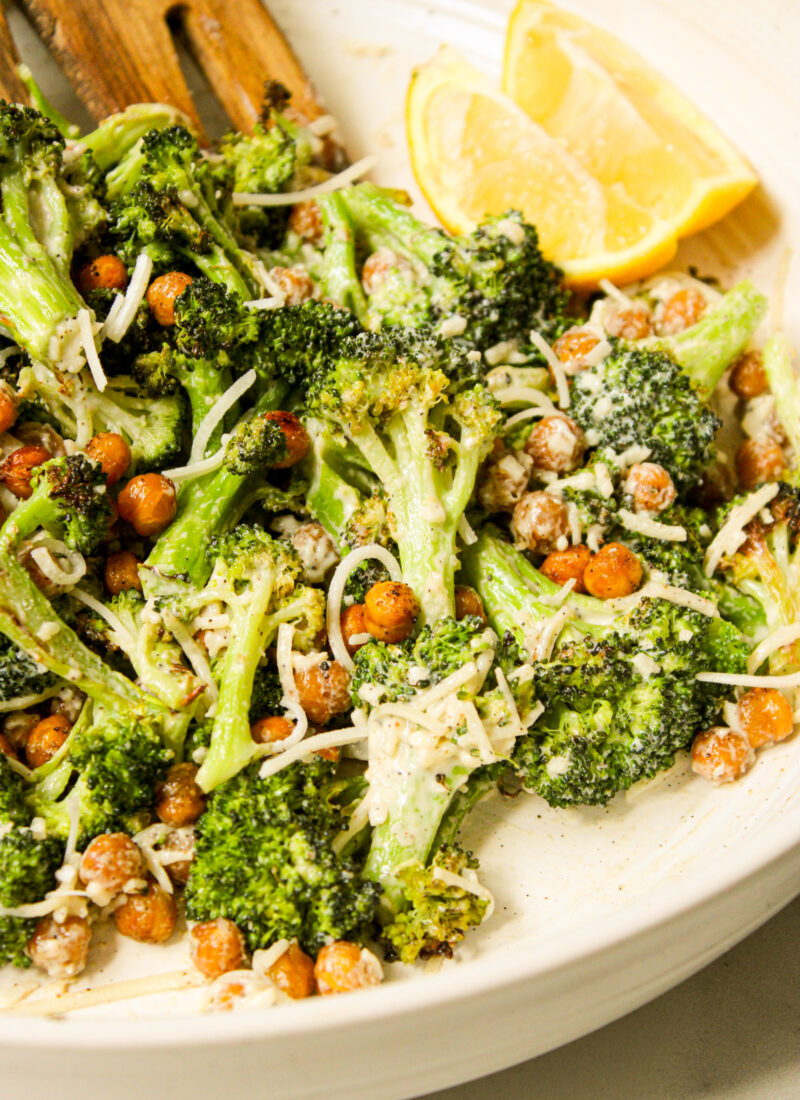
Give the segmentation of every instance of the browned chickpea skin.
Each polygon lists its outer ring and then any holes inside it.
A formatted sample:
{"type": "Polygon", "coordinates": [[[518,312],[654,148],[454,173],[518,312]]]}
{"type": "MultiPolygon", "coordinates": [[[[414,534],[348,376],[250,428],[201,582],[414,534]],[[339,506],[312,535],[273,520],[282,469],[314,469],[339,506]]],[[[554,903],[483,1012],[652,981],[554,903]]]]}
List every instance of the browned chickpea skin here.
{"type": "Polygon", "coordinates": [[[714,727],[695,736],[691,751],[691,762],[692,770],[703,778],[716,784],[735,781],[748,770],[754,759],[754,752],[746,736],[738,731],[724,727],[714,727]]]}
{"type": "Polygon", "coordinates": [[[309,300],[313,295],[314,285],[310,275],[304,268],[296,266],[288,268],[277,266],[270,269],[269,276],[279,288],[284,297],[286,305],[299,305],[309,300]]]}
{"type": "Polygon", "coordinates": [[[243,937],[236,924],[225,918],[220,917],[215,920],[195,925],[190,931],[190,953],[192,961],[197,970],[207,978],[214,979],[228,972],[242,968],[245,961],[245,946],[243,937]]]}
{"type": "Polygon", "coordinates": [[[250,731],[253,741],[259,744],[275,743],[286,739],[291,735],[294,729],[294,724],[288,719],[282,716],[270,716],[259,719],[251,725],[250,731]]]}
{"type": "Polygon", "coordinates": [[[287,949],[272,965],[267,972],[267,976],[277,988],[292,999],[303,999],[315,994],[314,960],[302,950],[296,940],[292,940],[287,949]]]}
{"type": "Polygon", "coordinates": [[[102,432],[93,437],[86,446],[85,451],[88,456],[99,463],[106,476],[107,486],[112,486],[118,482],[128,470],[131,460],[131,451],[129,445],[120,434],[113,432],[102,432]]]}
{"type": "Polygon", "coordinates": [[[31,731],[28,736],[25,747],[26,759],[31,768],[41,767],[52,759],[67,740],[72,725],[63,715],[55,714],[47,717],[38,722],[31,731]]]}
{"type": "Polygon", "coordinates": [[[564,473],[574,470],[582,463],[586,444],[583,432],[575,421],[564,415],[543,417],[532,430],[525,443],[524,450],[533,459],[535,469],[564,473]]]}
{"type": "Polygon", "coordinates": [[[24,751],[27,740],[31,732],[41,719],[41,715],[31,711],[19,711],[6,716],[3,724],[2,733],[16,754],[24,751]]]}
{"type": "Polygon", "coordinates": [[[477,483],[477,495],[480,503],[488,511],[511,510],[525,495],[533,468],[533,459],[524,451],[507,451],[501,440],[496,440],[494,449],[480,471],[477,483]]]}
{"type": "Polygon", "coordinates": [[[661,512],[670,506],[675,500],[677,495],[675,487],[669,472],[660,465],[652,462],[637,463],[630,467],[624,486],[624,491],[633,497],[635,511],[661,512]]]}
{"type": "Polygon", "coordinates": [[[188,881],[194,854],[194,831],[190,829],[174,831],[169,834],[161,845],[160,851],[172,855],[185,855],[186,859],[178,859],[164,863],[164,869],[173,883],[184,887],[188,881]]]}
{"type": "Polygon", "coordinates": [[[368,633],[364,604],[355,603],[343,609],[340,618],[340,623],[345,646],[349,654],[353,656],[364,642],[352,643],[352,638],[368,633]]]}
{"type": "Polygon", "coordinates": [[[306,240],[312,243],[320,243],[324,234],[324,228],[320,211],[318,205],[312,200],[296,203],[292,208],[289,218],[290,229],[306,240]]]}
{"type": "Polygon", "coordinates": [[[665,335],[673,335],[683,331],[698,322],[705,312],[707,307],[706,299],[700,291],[692,287],[687,287],[677,291],[661,303],[660,307],[657,311],[657,327],[660,334],[665,335]]]}
{"type": "Polygon", "coordinates": [[[142,585],[138,570],[139,561],[132,552],[127,550],[122,550],[109,555],[106,562],[104,573],[104,580],[107,590],[113,595],[117,595],[121,592],[133,589],[142,592],[142,585]]]}
{"type": "Polygon", "coordinates": [[[126,896],[125,902],[114,911],[113,916],[119,933],[138,942],[157,944],[166,942],[173,932],[177,919],[177,908],[173,897],[168,894],[154,881],[150,879],[145,893],[126,896]]]}
{"type": "Polygon", "coordinates": [[[761,352],[757,351],[751,351],[743,354],[736,360],[730,372],[728,383],[730,390],[739,398],[746,400],[756,397],[765,392],[769,386],[761,352]]]}
{"type": "Polygon", "coordinates": [[[174,518],[177,508],[177,500],[175,487],[172,481],[160,474],[148,473],[131,479],[119,495],[117,504],[120,517],[132,525],[137,534],[143,537],[150,537],[160,533],[174,518]]]}
{"type": "Polygon", "coordinates": [[[34,965],[44,970],[51,978],[64,979],[73,978],[83,971],[86,965],[91,937],[91,929],[87,920],[77,916],[69,916],[62,922],[57,922],[50,916],[39,921],[33,935],[27,944],[26,951],[34,965]]]}
{"type": "Polygon", "coordinates": [[[173,271],[164,274],[155,279],[150,285],[146,294],[146,300],[152,314],[157,323],[163,327],[174,325],[174,310],[176,300],[193,281],[190,275],[177,271],[173,271]]]}
{"type": "Polygon", "coordinates": [[[653,326],[649,313],[644,307],[632,306],[631,308],[621,309],[612,314],[605,324],[606,331],[611,335],[630,342],[634,342],[652,336],[653,326]]]}
{"type": "Polygon", "coordinates": [[[26,500],[32,495],[31,480],[34,469],[54,456],[43,446],[31,444],[17,449],[7,456],[0,467],[0,479],[9,491],[19,499],[26,500]]]}
{"type": "Polygon", "coordinates": [[[281,410],[276,410],[264,414],[263,419],[275,422],[285,436],[287,445],[287,454],[285,458],[273,464],[273,469],[284,469],[295,465],[305,457],[310,448],[310,438],[299,418],[293,413],[281,410]]]}
{"type": "Polygon", "coordinates": [[[17,753],[13,746],[6,736],[2,733],[0,733],[0,754],[15,760],[17,759],[17,753]]]}
{"type": "Polygon", "coordinates": [[[579,593],[586,593],[583,577],[584,572],[591,559],[592,555],[586,546],[580,544],[561,550],[552,551],[543,561],[539,568],[541,573],[556,584],[562,586],[571,580],[576,581],[572,591],[579,593]]]}
{"type": "Polygon", "coordinates": [[[368,632],[379,641],[390,643],[397,643],[404,640],[412,633],[420,610],[419,603],[412,589],[404,583],[395,581],[382,581],[373,585],[366,594],[364,607],[365,621],[368,632]]]}
{"type": "Polygon", "coordinates": [[[743,694],[737,703],[738,724],[754,750],[764,744],[783,741],[793,733],[794,721],[792,708],[788,700],[779,690],[772,688],[752,688],[743,694]]]}
{"type": "Polygon", "coordinates": [[[585,359],[600,342],[599,336],[588,330],[580,327],[573,327],[556,340],[552,350],[563,366],[565,373],[569,375],[574,375],[586,369],[585,359]]]}
{"type": "Polygon", "coordinates": [[[15,423],[17,418],[17,404],[13,395],[5,390],[0,388],[0,433],[8,431],[15,423]]]}
{"type": "Polygon", "coordinates": [[[375,958],[356,943],[342,940],[329,943],[321,949],[317,957],[314,970],[318,992],[323,995],[328,995],[349,992],[377,984],[381,981],[382,974],[375,958]]]}
{"type": "Polygon", "coordinates": [[[301,705],[312,725],[324,728],[334,716],[348,710],[351,704],[349,692],[349,676],[346,670],[339,662],[327,659],[318,664],[295,672],[295,681],[298,691],[301,705]]]}
{"type": "Polygon", "coordinates": [[[784,454],[779,444],[774,440],[767,437],[746,439],[738,448],[735,455],[734,464],[738,479],[745,489],[752,489],[761,483],[777,480],[783,475],[786,465],[784,454]]]}
{"type": "Polygon", "coordinates": [[[642,565],[636,554],[619,542],[608,542],[598,551],[584,569],[583,580],[586,590],[592,595],[601,599],[609,599],[629,596],[639,588],[643,575],[642,565]]]}
{"type": "Polygon", "coordinates": [[[144,859],[138,847],[130,837],[122,833],[101,834],[94,838],[83,852],[79,869],[80,881],[86,885],[93,884],[102,891],[109,893],[120,893],[130,883],[146,879],[147,872],[144,859]]]}
{"type": "Polygon", "coordinates": [[[128,279],[126,266],[118,257],[112,254],[103,254],[83,265],[77,273],[75,281],[79,291],[84,296],[91,291],[97,289],[112,289],[123,290],[127,287],[128,279]]]}
{"type": "Polygon", "coordinates": [[[391,271],[398,266],[398,256],[389,249],[380,248],[368,256],[362,267],[361,280],[364,291],[368,295],[374,294],[383,284],[391,271]]]}
{"type": "Polygon", "coordinates": [[[569,528],[568,510],[564,502],[554,496],[543,491],[528,492],[514,507],[511,523],[511,529],[518,543],[535,553],[547,554],[557,549],[561,539],[566,539],[569,528]]]}
{"type": "Polygon", "coordinates": [[[157,787],[157,800],[155,808],[159,820],[166,824],[177,827],[193,824],[205,810],[205,796],[195,780],[199,768],[194,764],[187,761],[170,766],[164,779],[157,787]]]}
{"type": "Polygon", "coordinates": [[[479,618],[486,624],[486,614],[480,597],[474,589],[468,586],[456,586],[454,591],[455,607],[455,619],[460,620],[468,616],[474,616],[479,618]]]}

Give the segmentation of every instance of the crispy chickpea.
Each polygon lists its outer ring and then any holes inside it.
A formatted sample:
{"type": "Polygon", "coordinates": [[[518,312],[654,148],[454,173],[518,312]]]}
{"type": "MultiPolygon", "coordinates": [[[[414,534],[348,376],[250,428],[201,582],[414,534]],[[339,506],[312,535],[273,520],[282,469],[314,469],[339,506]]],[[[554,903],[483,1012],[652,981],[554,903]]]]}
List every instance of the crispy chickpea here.
{"type": "Polygon", "coordinates": [[[139,559],[130,551],[122,550],[109,555],[106,562],[104,573],[104,580],[107,590],[113,595],[117,595],[121,592],[133,589],[142,592],[142,585],[138,571],[139,559]]]}
{"type": "Polygon", "coordinates": [[[584,572],[591,559],[592,555],[586,546],[582,544],[551,552],[544,560],[539,568],[544,575],[555,583],[562,586],[571,580],[576,581],[572,591],[582,593],[586,591],[583,579],[584,572]]]}
{"type": "Polygon", "coordinates": [[[700,291],[692,287],[688,287],[677,291],[661,303],[657,313],[657,322],[659,333],[663,335],[672,335],[683,331],[698,322],[704,313],[707,307],[706,299],[700,291]]]}
{"type": "Polygon", "coordinates": [[[744,400],[756,397],[765,392],[768,387],[768,379],[764,368],[762,354],[758,351],[751,351],[743,354],[736,360],[730,372],[728,384],[732,392],[738,397],[744,400]]]}
{"type": "Polygon", "coordinates": [[[389,249],[382,247],[368,256],[363,265],[361,278],[363,289],[367,295],[372,295],[384,284],[391,271],[401,267],[407,266],[396,253],[389,249]]]}
{"type": "Polygon", "coordinates": [[[719,784],[736,780],[748,770],[754,759],[754,752],[747,738],[743,733],[724,727],[714,727],[695,736],[691,751],[691,765],[694,772],[709,781],[719,784]]]}
{"type": "Polygon", "coordinates": [[[9,740],[4,734],[0,733],[0,754],[13,759],[17,759],[17,753],[9,740]]]}
{"type": "Polygon", "coordinates": [[[582,430],[576,422],[567,416],[557,415],[542,418],[532,430],[525,443],[524,450],[533,460],[535,469],[551,471],[562,473],[574,470],[582,463],[586,444],[582,430]]]}
{"type": "Polygon", "coordinates": [[[314,971],[318,992],[323,995],[345,993],[380,983],[382,976],[380,965],[373,955],[353,942],[343,940],[329,943],[320,950],[315,964],[314,971]]]}
{"type": "Polygon", "coordinates": [[[310,276],[304,268],[297,266],[289,268],[277,266],[270,269],[269,273],[270,277],[282,292],[286,305],[299,305],[309,300],[313,295],[314,285],[310,276]]]}
{"type": "Polygon", "coordinates": [[[120,434],[113,432],[102,432],[93,437],[86,446],[86,454],[91,458],[99,463],[106,476],[106,480],[109,487],[117,483],[123,476],[129,468],[131,460],[131,451],[129,445],[120,434]]]}
{"type": "Polygon", "coordinates": [[[677,493],[671,477],[667,470],[657,463],[645,462],[631,465],[624,486],[624,491],[633,497],[635,511],[661,512],[670,506],[676,498],[677,493]]]}
{"type": "Polygon", "coordinates": [[[547,554],[558,548],[560,540],[566,539],[569,528],[568,511],[566,505],[557,497],[542,491],[535,491],[525,495],[514,508],[511,523],[511,529],[517,542],[535,553],[547,554]]]}
{"type": "Polygon", "coordinates": [[[37,723],[29,734],[25,746],[26,757],[30,767],[37,768],[42,766],[51,760],[66,741],[72,724],[62,715],[57,714],[48,716],[37,723]]]}
{"type": "Polygon", "coordinates": [[[267,972],[267,976],[278,989],[293,999],[303,999],[315,993],[314,960],[302,950],[296,940],[292,940],[287,949],[272,965],[267,972]]]}
{"type": "Polygon", "coordinates": [[[283,741],[291,735],[294,729],[294,724],[287,718],[280,716],[272,716],[259,719],[251,725],[250,731],[253,741],[259,744],[273,743],[283,741]]]}
{"type": "Polygon", "coordinates": [[[368,633],[366,621],[364,604],[356,603],[342,610],[340,621],[343,639],[348,652],[352,656],[360,647],[363,643],[354,644],[351,639],[356,636],[368,633]]]}
{"type": "Polygon", "coordinates": [[[737,703],[738,723],[753,749],[770,742],[779,742],[789,737],[793,731],[794,725],[792,708],[788,700],[779,690],[772,688],[752,688],[743,694],[737,703]]]}
{"type": "Polygon", "coordinates": [[[324,727],[336,715],[348,710],[351,705],[349,691],[349,676],[346,670],[339,662],[332,660],[325,660],[320,663],[295,673],[295,681],[298,689],[301,705],[313,726],[324,727]]]}
{"type": "Polygon", "coordinates": [[[586,369],[586,358],[600,342],[599,336],[588,330],[580,327],[573,327],[556,340],[553,346],[553,351],[563,365],[565,373],[569,375],[577,374],[586,369]]]}
{"type": "Polygon", "coordinates": [[[390,581],[383,581],[375,584],[367,591],[365,599],[365,621],[368,632],[379,641],[394,643],[402,641],[412,633],[420,610],[419,603],[412,589],[402,582],[390,581]]]}
{"type": "Polygon", "coordinates": [[[3,723],[2,733],[13,749],[17,753],[24,751],[27,740],[32,730],[39,722],[41,717],[38,713],[29,711],[18,711],[7,715],[3,723]]]}
{"type": "Polygon", "coordinates": [[[225,918],[220,917],[215,920],[195,925],[190,931],[190,953],[192,961],[197,970],[205,976],[212,979],[217,978],[225,973],[242,968],[245,960],[245,944],[241,933],[236,924],[225,918]]]}
{"type": "Polygon", "coordinates": [[[300,559],[303,569],[303,579],[309,583],[316,584],[322,582],[328,572],[339,559],[335,544],[323,526],[317,522],[308,522],[300,525],[292,535],[290,540],[300,559]]]}
{"type": "Polygon", "coordinates": [[[310,449],[310,439],[304,427],[298,417],[290,412],[277,410],[264,414],[264,419],[276,423],[285,436],[287,445],[287,456],[272,465],[274,469],[283,469],[291,467],[303,459],[310,449]]]}
{"type": "Polygon", "coordinates": [[[324,234],[324,229],[321,215],[318,205],[312,200],[296,203],[292,208],[289,219],[289,225],[292,230],[304,239],[314,243],[320,243],[324,234]]]}
{"type": "Polygon", "coordinates": [[[162,853],[185,856],[184,858],[164,863],[164,869],[174,884],[186,885],[194,856],[194,831],[191,827],[178,830],[171,831],[162,844],[160,849],[162,853]]]}
{"type": "Polygon", "coordinates": [[[633,307],[618,310],[609,317],[605,324],[606,331],[611,335],[622,339],[631,342],[646,338],[652,334],[653,330],[651,319],[648,312],[644,307],[632,306],[633,307]]]}
{"type": "Polygon", "coordinates": [[[198,770],[195,764],[187,761],[170,766],[164,779],[157,787],[157,800],[155,808],[158,818],[166,824],[178,827],[194,823],[205,810],[205,796],[195,780],[198,770]]]}
{"type": "Polygon", "coordinates": [[[0,467],[0,480],[18,499],[27,500],[32,494],[31,479],[34,469],[54,456],[43,446],[33,444],[20,447],[7,456],[0,467]]]}
{"type": "Polygon", "coordinates": [[[91,291],[97,289],[112,289],[123,290],[127,287],[128,279],[127,270],[124,263],[116,256],[112,254],[104,254],[85,264],[79,270],[76,277],[76,284],[79,291],[84,296],[91,291]]]}
{"type": "Polygon", "coordinates": [[[480,597],[474,589],[468,586],[456,586],[454,591],[455,605],[455,618],[460,620],[468,616],[476,616],[486,623],[486,614],[480,597]]]}
{"type": "Polygon", "coordinates": [[[151,283],[146,294],[146,301],[154,318],[159,325],[166,327],[174,324],[174,310],[176,300],[193,281],[190,275],[176,271],[171,271],[160,276],[151,283]]]}
{"type": "Polygon", "coordinates": [[[340,749],[336,746],[329,746],[331,747],[315,750],[313,754],[323,759],[334,763],[338,763],[340,759],[340,749]]]}
{"type": "Polygon", "coordinates": [[[120,494],[117,502],[120,517],[131,524],[138,535],[148,537],[158,534],[173,520],[177,509],[177,503],[175,487],[172,481],[160,474],[149,473],[132,478],[120,494]]]}
{"type": "Polygon", "coordinates": [[[0,390],[0,432],[6,432],[13,426],[17,418],[17,405],[13,395],[4,390],[0,390]]]}
{"type": "Polygon", "coordinates": [[[87,920],[81,917],[69,916],[62,922],[57,922],[50,916],[39,921],[33,935],[27,945],[26,952],[36,966],[46,971],[50,977],[61,979],[73,978],[85,968],[91,936],[91,929],[87,920]]]}
{"type": "Polygon", "coordinates": [[[617,542],[608,542],[597,552],[584,569],[583,580],[586,590],[592,595],[602,599],[610,599],[628,596],[638,589],[642,581],[643,569],[640,560],[630,549],[617,542]]]}
{"type": "Polygon", "coordinates": [[[785,470],[786,464],[782,449],[776,441],[766,437],[746,439],[738,448],[735,455],[734,464],[737,476],[743,487],[749,490],[761,483],[779,479],[785,470]]]}
{"type": "Polygon", "coordinates": [[[177,908],[173,897],[163,891],[155,881],[149,880],[146,893],[126,896],[124,903],[114,911],[113,916],[118,930],[121,934],[138,942],[158,944],[166,942],[173,932],[177,919],[177,908]]]}
{"type": "Polygon", "coordinates": [[[110,893],[121,893],[129,882],[146,879],[146,865],[140,850],[130,837],[122,833],[109,833],[96,836],[83,852],[79,869],[80,880],[86,885],[95,884],[100,890],[110,893]]]}
{"type": "Polygon", "coordinates": [[[523,451],[507,451],[498,440],[499,445],[484,465],[478,478],[477,493],[480,504],[490,512],[513,509],[526,493],[533,466],[533,459],[523,451]]]}

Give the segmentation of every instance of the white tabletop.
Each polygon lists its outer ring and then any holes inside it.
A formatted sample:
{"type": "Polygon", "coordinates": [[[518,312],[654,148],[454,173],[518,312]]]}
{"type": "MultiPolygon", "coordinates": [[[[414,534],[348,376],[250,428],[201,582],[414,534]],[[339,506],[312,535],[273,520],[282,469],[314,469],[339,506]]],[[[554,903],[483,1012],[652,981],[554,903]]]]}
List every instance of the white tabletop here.
{"type": "Polygon", "coordinates": [[[534,1060],[481,1080],[430,1095],[427,1100],[588,1100],[796,1100],[800,1095],[800,898],[747,939],[687,982],[637,1011],[584,1038],[534,1060]]]}

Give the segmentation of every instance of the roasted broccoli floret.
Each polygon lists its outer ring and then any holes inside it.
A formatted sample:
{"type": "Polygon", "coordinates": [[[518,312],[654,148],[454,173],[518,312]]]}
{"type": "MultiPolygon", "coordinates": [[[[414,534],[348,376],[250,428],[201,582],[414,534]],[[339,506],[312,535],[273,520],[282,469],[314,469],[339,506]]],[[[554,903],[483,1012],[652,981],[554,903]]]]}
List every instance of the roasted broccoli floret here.
{"type": "Polygon", "coordinates": [[[208,921],[223,915],[237,924],[251,950],[265,948],[280,938],[297,938],[304,949],[314,954],[328,941],[338,939],[361,940],[373,929],[379,891],[374,883],[362,880],[357,863],[335,852],[331,843],[346,823],[345,815],[326,792],[333,783],[333,767],[319,758],[306,765],[296,763],[265,779],[259,779],[257,762],[213,792],[208,808],[197,823],[195,853],[186,892],[187,915],[193,920],[208,921]]]}
{"type": "Polygon", "coordinates": [[[16,646],[4,637],[0,635],[0,699],[3,703],[27,697],[39,697],[55,691],[56,679],[36,664],[25,651],[16,646]]]}
{"type": "Polygon", "coordinates": [[[32,492],[29,498],[20,503],[0,533],[0,544],[7,546],[31,535],[39,528],[64,541],[69,548],[88,554],[92,553],[106,537],[112,514],[106,491],[106,477],[100,464],[80,453],[46,461],[34,469],[30,482],[32,492]]]}
{"type": "Polygon", "coordinates": [[[702,472],[712,459],[712,446],[720,421],[707,405],[687,375],[669,355],[659,351],[618,348],[598,365],[580,373],[571,380],[569,413],[585,432],[591,432],[599,447],[619,454],[632,447],[643,447],[648,459],[661,465],[668,471],[680,492],[700,482],[702,472]],[[602,393],[602,406],[597,394],[602,393]]]}
{"type": "MultiPolygon", "coordinates": [[[[601,600],[570,594],[562,604],[574,614],[559,636],[552,658],[535,660],[533,681],[537,698],[546,708],[527,735],[517,740],[513,758],[526,786],[556,805],[606,802],[618,791],[672,764],[675,752],[713,722],[726,690],[696,681],[696,674],[703,671],[744,672],[749,649],[736,627],[722,619],[658,598],[643,597],[630,612],[613,614],[601,600]]],[[[491,623],[499,634],[510,632],[522,646],[537,644],[537,625],[552,618],[552,608],[538,599],[559,591],[515,549],[485,531],[462,555],[464,577],[479,591],[491,623]]]]}
{"type": "Polygon", "coordinates": [[[565,318],[567,299],[558,269],[542,257],[536,232],[516,211],[490,218],[470,234],[452,237],[419,221],[407,208],[374,184],[362,183],[341,192],[359,233],[370,249],[385,248],[404,259],[406,268],[390,268],[388,281],[370,297],[370,307],[379,318],[383,309],[386,322],[416,327],[424,320],[434,325],[455,317],[467,323],[453,338],[468,347],[483,351],[505,340],[527,345],[532,328],[546,339],[554,340],[569,323],[565,318]],[[427,313],[423,313],[420,287],[427,301],[427,313]],[[403,273],[408,290],[403,294],[403,273]]]}
{"type": "Polygon", "coordinates": [[[230,435],[225,447],[225,464],[230,471],[238,475],[257,474],[276,465],[284,460],[289,452],[285,434],[275,420],[263,415],[249,418],[239,423],[230,435]]]}
{"type": "Polygon", "coordinates": [[[223,179],[219,166],[212,167],[201,155],[196,139],[185,127],[172,126],[159,130],[150,130],[142,138],[133,169],[129,164],[123,186],[108,190],[117,195],[110,204],[109,232],[118,253],[130,263],[145,249],[161,269],[191,266],[246,300],[258,296],[255,258],[240,247],[236,239],[229,207],[232,179],[223,179]]]}

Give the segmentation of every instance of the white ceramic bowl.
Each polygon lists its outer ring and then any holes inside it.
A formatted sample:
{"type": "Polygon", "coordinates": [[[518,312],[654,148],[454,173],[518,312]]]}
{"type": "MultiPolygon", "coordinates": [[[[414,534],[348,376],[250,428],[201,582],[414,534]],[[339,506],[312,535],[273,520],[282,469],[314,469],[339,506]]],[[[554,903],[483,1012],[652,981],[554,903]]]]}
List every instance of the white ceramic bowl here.
{"type": "MultiPolygon", "coordinates": [[[[696,971],[764,921],[800,890],[800,744],[789,742],[761,755],[751,774],[728,789],[717,790],[689,774],[685,763],[602,809],[554,811],[535,798],[488,802],[477,810],[466,840],[481,856],[484,877],[497,899],[497,912],[485,928],[437,973],[406,971],[375,991],[247,1013],[198,1017],[195,993],[152,997],[55,1021],[4,1018],[0,1026],[0,1095],[6,1100],[52,1093],[62,1100],[137,1100],[151,1092],[177,1100],[227,1096],[404,1098],[485,1074],[564,1043],[642,1004],[696,971]]],[[[569,6],[621,35],[673,79],[742,147],[761,175],[765,186],[724,223],[681,248],[681,262],[727,278],[748,273],[771,293],[797,229],[800,187],[797,129],[800,107],[793,46],[800,38],[798,7],[790,0],[704,0],[569,0],[569,6]]],[[[379,153],[378,180],[417,190],[409,171],[403,129],[404,94],[410,68],[447,40],[492,75],[498,75],[508,2],[469,3],[447,0],[272,0],[271,7],[339,120],[352,154],[379,153]]],[[[118,952],[97,949],[91,977],[98,982],[168,970],[184,964],[184,948],[139,948],[126,941],[118,952]]],[[[786,302],[794,303],[799,289],[796,268],[787,283],[786,302]]],[[[790,304],[787,323],[796,338],[797,313],[790,304]]]]}

